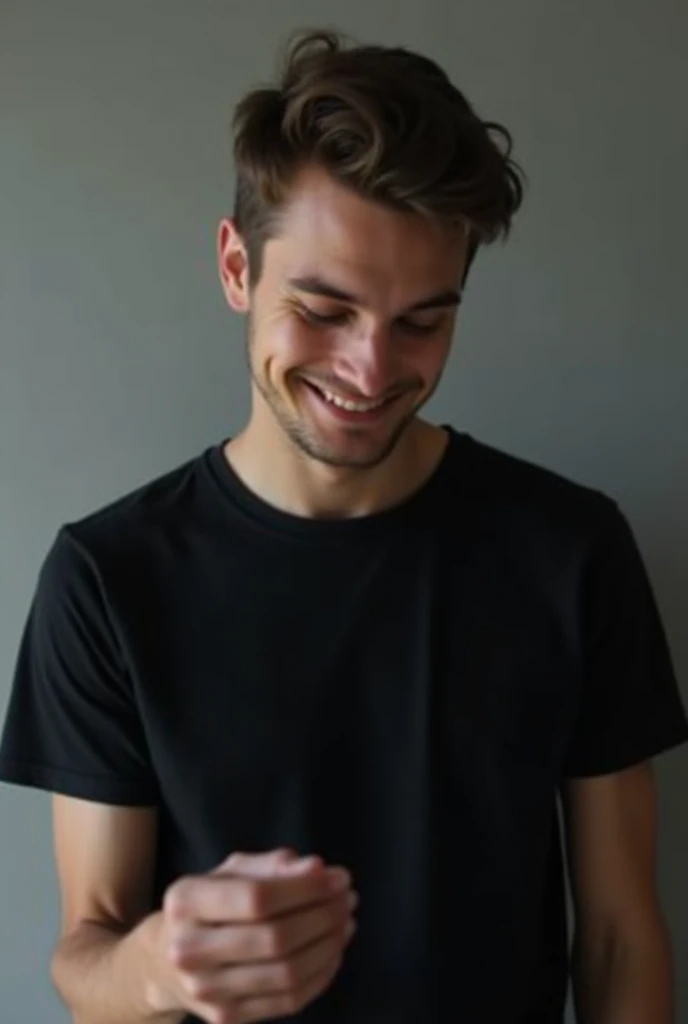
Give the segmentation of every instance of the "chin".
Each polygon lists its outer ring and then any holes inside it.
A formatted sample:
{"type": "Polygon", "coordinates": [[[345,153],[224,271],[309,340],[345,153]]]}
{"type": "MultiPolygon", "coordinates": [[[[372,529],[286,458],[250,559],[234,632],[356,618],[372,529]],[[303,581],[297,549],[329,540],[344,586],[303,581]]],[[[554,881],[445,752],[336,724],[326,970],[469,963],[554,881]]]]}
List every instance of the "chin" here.
{"type": "Polygon", "coordinates": [[[303,424],[293,425],[287,432],[291,439],[304,454],[317,461],[335,468],[367,470],[372,469],[381,464],[391,455],[401,440],[413,417],[409,417],[400,423],[384,439],[368,437],[363,433],[357,438],[353,433],[339,441],[327,437],[320,431],[310,430],[303,424]]]}

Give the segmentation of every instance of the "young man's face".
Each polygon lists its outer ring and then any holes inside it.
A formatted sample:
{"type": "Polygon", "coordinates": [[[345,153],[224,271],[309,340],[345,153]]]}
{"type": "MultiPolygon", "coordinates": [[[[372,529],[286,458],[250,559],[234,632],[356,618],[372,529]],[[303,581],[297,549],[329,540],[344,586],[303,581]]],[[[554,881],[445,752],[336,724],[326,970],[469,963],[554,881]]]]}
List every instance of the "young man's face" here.
{"type": "Polygon", "coordinates": [[[452,236],[420,216],[399,213],[357,197],[317,169],[307,169],[298,180],[280,224],[279,236],[265,243],[260,281],[251,292],[241,243],[227,222],[220,227],[220,270],[229,302],[236,309],[249,314],[249,357],[253,383],[254,419],[273,418],[305,455],[333,466],[369,468],[379,463],[391,452],[412,420],[437,387],[449,350],[467,251],[467,238],[462,232],[452,236]]]}

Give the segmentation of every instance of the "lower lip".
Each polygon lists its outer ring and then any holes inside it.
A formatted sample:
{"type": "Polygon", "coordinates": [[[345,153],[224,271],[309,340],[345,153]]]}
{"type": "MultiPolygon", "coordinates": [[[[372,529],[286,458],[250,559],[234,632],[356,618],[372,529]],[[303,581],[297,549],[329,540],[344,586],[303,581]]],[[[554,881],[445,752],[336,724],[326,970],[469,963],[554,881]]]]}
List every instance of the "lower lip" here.
{"type": "Polygon", "coordinates": [[[398,399],[398,395],[386,400],[380,405],[372,409],[363,412],[347,410],[327,400],[317,388],[304,380],[304,385],[311,396],[318,401],[319,405],[325,408],[329,414],[340,422],[353,425],[368,425],[376,423],[383,418],[398,399]]]}

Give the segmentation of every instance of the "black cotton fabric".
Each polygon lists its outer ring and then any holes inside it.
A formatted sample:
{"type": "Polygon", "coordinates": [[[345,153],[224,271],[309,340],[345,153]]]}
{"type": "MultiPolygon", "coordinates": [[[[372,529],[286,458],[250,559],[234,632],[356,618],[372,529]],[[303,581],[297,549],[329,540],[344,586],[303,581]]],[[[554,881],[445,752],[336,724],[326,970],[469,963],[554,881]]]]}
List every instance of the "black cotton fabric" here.
{"type": "Polygon", "coordinates": [[[88,517],[62,527],[45,559],[21,644],[0,752],[0,779],[114,805],[156,805],[160,813],[155,902],[176,877],[213,868],[233,850],[258,851],[285,845],[350,867],[360,898],[359,927],[334,986],[296,1019],[316,1024],[433,1024],[448,1019],[521,1024],[561,1024],[568,980],[567,931],[557,797],[566,779],[616,772],[688,739],[688,729],[653,593],[631,529],[615,502],[600,494],[452,430],[443,461],[429,482],[403,504],[375,515],[344,521],[305,520],[274,509],[247,490],[225,462],[222,445],[88,517]]]}

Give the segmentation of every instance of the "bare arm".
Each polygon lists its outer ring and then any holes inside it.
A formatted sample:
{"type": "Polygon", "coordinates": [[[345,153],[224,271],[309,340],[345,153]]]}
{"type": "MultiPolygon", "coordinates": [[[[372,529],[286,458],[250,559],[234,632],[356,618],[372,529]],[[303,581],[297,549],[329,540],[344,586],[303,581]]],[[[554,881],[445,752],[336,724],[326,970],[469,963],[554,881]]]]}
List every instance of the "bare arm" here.
{"type": "Polygon", "coordinates": [[[52,959],[52,977],[76,1024],[178,1024],[189,1012],[210,1024],[242,1024],[294,1014],[323,993],[339,970],[344,952],[356,929],[351,915],[357,902],[348,872],[317,857],[297,858],[294,852],[280,849],[260,854],[233,853],[212,872],[178,878],[164,893],[161,912],[151,912],[157,827],[157,815],[153,808],[116,808],[59,796],[54,798],[55,851],[62,901],[62,936],[52,959]]]}
{"type": "Polygon", "coordinates": [[[614,775],[571,781],[565,794],[567,836],[576,921],[573,974],[576,1011],[580,1024],[673,1024],[672,975],[670,943],[658,900],[655,877],[655,790],[651,765],[645,764],[614,775]]]}
{"type": "Polygon", "coordinates": [[[157,812],[152,808],[113,807],[56,795],[53,799],[54,847],[62,906],[61,938],[52,957],[51,971],[54,984],[73,1016],[75,1024],[178,1024],[184,1013],[156,1014],[147,1002],[147,988],[157,969],[153,954],[155,933],[161,915],[150,914],[157,831],[157,812]]]}

